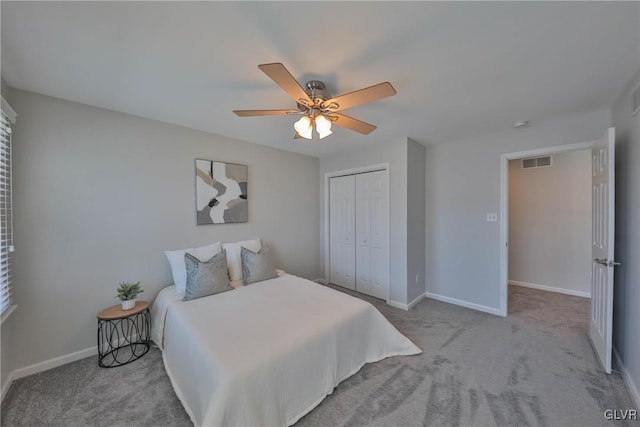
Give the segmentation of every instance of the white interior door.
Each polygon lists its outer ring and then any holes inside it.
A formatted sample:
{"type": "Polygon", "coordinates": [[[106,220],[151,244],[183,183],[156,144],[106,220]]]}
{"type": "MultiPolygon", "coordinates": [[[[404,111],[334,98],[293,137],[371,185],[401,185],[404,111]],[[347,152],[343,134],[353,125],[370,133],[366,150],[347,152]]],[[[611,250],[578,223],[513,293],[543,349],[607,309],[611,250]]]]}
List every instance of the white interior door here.
{"type": "Polygon", "coordinates": [[[371,242],[372,216],[371,177],[372,173],[364,173],[356,175],[356,291],[370,295],[372,295],[372,240],[371,242]]]}
{"type": "Polygon", "coordinates": [[[615,128],[610,128],[606,134],[592,150],[592,246],[591,309],[589,337],[606,373],[611,373],[613,306],[614,272],[614,241],[615,212],[614,208],[615,182],[614,178],[615,154],[615,128]]]}
{"type": "Polygon", "coordinates": [[[371,223],[370,239],[371,243],[371,295],[385,300],[389,298],[389,260],[388,237],[389,226],[388,213],[388,171],[384,170],[368,174],[370,175],[371,223]]]}
{"type": "Polygon", "coordinates": [[[330,282],[355,291],[355,176],[334,177],[330,179],[329,192],[329,202],[330,264],[330,282]]]}
{"type": "Polygon", "coordinates": [[[382,299],[387,299],[389,290],[388,269],[388,211],[387,170],[365,173],[356,175],[356,291],[364,293],[382,299]]]}

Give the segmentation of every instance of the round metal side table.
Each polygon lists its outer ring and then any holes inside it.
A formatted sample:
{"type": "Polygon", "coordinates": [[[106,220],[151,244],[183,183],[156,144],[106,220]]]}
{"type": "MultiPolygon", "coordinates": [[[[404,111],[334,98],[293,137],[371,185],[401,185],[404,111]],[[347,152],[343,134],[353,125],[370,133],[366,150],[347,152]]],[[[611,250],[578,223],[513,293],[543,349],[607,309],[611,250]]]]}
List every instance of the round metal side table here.
{"type": "Polygon", "coordinates": [[[133,362],[147,353],[150,347],[150,320],[149,303],[145,301],[138,301],[133,309],[123,311],[120,304],[110,307],[97,314],[98,324],[97,340],[98,348],[98,363],[100,367],[109,368],[121,366],[133,362]]]}

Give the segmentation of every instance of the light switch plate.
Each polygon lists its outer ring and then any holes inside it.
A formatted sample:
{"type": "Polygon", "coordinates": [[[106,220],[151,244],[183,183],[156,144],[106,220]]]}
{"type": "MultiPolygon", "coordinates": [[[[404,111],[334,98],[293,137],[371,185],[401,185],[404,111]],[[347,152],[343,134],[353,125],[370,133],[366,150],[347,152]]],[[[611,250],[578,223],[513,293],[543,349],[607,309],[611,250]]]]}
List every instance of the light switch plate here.
{"type": "Polygon", "coordinates": [[[487,213],[487,221],[490,222],[497,222],[498,217],[497,213],[487,213]]]}

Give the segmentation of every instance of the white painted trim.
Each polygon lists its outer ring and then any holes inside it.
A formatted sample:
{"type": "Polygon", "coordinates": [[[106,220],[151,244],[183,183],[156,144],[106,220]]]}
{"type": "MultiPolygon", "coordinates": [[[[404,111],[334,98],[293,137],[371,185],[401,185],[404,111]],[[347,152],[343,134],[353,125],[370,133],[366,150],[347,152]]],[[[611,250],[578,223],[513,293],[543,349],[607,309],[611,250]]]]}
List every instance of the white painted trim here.
{"type": "Polygon", "coordinates": [[[410,302],[411,303],[406,304],[391,300],[387,300],[386,303],[391,306],[397,308],[402,309],[406,311],[410,310],[412,308],[423,299],[427,296],[423,293],[410,302]]]}
{"type": "Polygon", "coordinates": [[[0,96],[1,100],[1,104],[0,105],[2,110],[7,116],[10,122],[15,123],[17,116],[17,114],[3,97],[0,96]]]}
{"type": "Polygon", "coordinates": [[[328,283],[330,279],[330,262],[329,219],[329,178],[384,170],[386,170],[387,176],[387,220],[388,220],[386,241],[388,246],[386,247],[388,267],[387,265],[388,283],[387,294],[386,299],[390,298],[390,289],[391,285],[390,274],[391,269],[390,254],[390,232],[391,218],[390,211],[391,207],[389,202],[391,189],[390,184],[390,163],[384,163],[325,173],[323,182],[324,187],[324,261],[326,282],[328,283]]]}
{"type": "Polygon", "coordinates": [[[634,383],[633,379],[623,363],[621,358],[615,347],[613,347],[613,355],[617,365],[620,369],[626,386],[636,406],[636,409],[640,409],[640,388],[634,383]]]}
{"type": "Polygon", "coordinates": [[[386,303],[390,306],[401,309],[407,311],[408,311],[408,305],[391,300],[387,300],[386,303]]]}
{"type": "Polygon", "coordinates": [[[93,346],[93,347],[82,350],[64,355],[31,365],[17,369],[9,373],[8,377],[2,387],[0,398],[0,402],[3,400],[11,385],[14,380],[51,369],[60,366],[98,354],[97,346],[93,346]]]}
{"type": "Polygon", "coordinates": [[[586,298],[591,298],[590,292],[579,291],[543,285],[517,281],[509,280],[508,283],[510,285],[522,287],[563,294],[581,297],[586,298]]]}
{"type": "Polygon", "coordinates": [[[10,372],[7,377],[5,381],[2,385],[1,391],[0,394],[0,404],[4,399],[13,382],[13,372],[10,372]]]}
{"type": "Polygon", "coordinates": [[[429,292],[425,292],[425,296],[432,299],[451,304],[456,305],[475,310],[499,316],[501,316],[501,312],[500,309],[486,306],[461,300],[429,292]]]}
{"type": "Polygon", "coordinates": [[[557,154],[591,148],[598,143],[598,140],[550,147],[517,152],[502,154],[500,162],[500,242],[501,246],[500,263],[500,307],[498,310],[500,316],[507,316],[508,308],[508,228],[509,220],[508,216],[509,212],[508,205],[508,169],[509,161],[522,158],[557,154]]]}
{"type": "Polygon", "coordinates": [[[97,345],[89,348],[64,355],[41,362],[18,369],[17,369],[12,372],[12,376],[14,380],[37,373],[41,372],[79,360],[98,354],[97,345]]]}
{"type": "Polygon", "coordinates": [[[423,299],[426,298],[426,293],[423,293],[417,297],[408,304],[408,309],[411,309],[423,299]]]}

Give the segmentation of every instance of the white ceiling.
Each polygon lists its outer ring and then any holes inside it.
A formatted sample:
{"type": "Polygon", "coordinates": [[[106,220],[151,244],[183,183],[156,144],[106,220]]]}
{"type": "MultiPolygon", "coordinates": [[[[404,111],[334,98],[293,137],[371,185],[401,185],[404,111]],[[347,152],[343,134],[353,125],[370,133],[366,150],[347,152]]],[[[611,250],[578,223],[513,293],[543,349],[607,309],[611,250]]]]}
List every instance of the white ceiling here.
{"type": "Polygon", "coordinates": [[[525,119],[534,123],[572,114],[610,107],[640,65],[640,3],[550,3],[308,2],[222,2],[198,3],[169,2],[1,2],[2,75],[9,86],[320,157],[352,148],[408,136],[423,144],[440,143],[507,128],[515,121],[525,119]],[[295,107],[291,99],[257,68],[258,63],[283,62],[301,83],[311,79],[323,80],[334,95],[390,80],[399,93],[394,97],[351,109],[346,114],[379,126],[367,137],[340,128],[322,142],[292,141],[294,117],[237,118],[232,109],[270,109],[295,107]]]}

